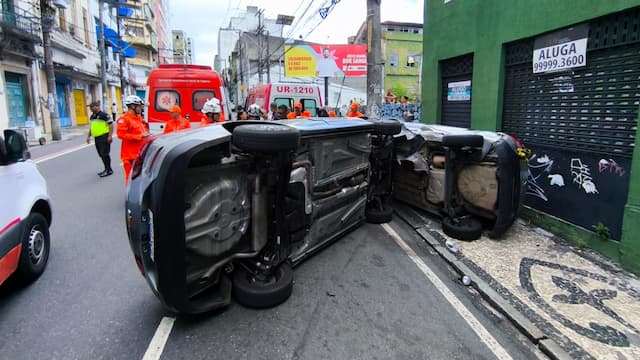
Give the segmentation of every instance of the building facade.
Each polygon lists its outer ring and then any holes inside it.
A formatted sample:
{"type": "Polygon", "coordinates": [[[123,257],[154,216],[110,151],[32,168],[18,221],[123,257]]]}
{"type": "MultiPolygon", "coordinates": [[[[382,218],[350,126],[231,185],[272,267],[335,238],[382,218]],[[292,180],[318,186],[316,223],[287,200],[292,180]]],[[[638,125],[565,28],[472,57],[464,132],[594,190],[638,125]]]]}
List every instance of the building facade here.
{"type": "Polygon", "coordinates": [[[158,41],[158,62],[165,64],[172,63],[173,52],[172,45],[172,33],[170,25],[169,9],[167,0],[153,0],[153,8],[155,21],[155,25],[158,41]]]}
{"type": "MultiPolygon", "coordinates": [[[[391,92],[398,98],[404,95],[408,96],[412,102],[420,102],[422,58],[423,50],[423,24],[386,21],[381,24],[381,48],[384,61],[383,88],[391,92]]],[[[349,44],[368,44],[367,22],[363,22],[356,35],[349,38],[349,44]]]]}
{"type": "Polygon", "coordinates": [[[127,4],[131,3],[136,6],[131,17],[124,20],[125,34],[125,41],[131,44],[137,54],[134,58],[127,59],[132,72],[132,78],[137,95],[144,97],[144,88],[149,72],[158,65],[159,59],[159,41],[156,26],[157,22],[154,10],[155,2],[148,0],[136,1],[138,2],[128,1],[127,4]]]}
{"type": "Polygon", "coordinates": [[[506,5],[500,0],[482,1],[453,0],[425,3],[425,35],[429,40],[423,51],[422,83],[423,121],[479,129],[503,131],[517,136],[534,152],[529,164],[525,215],[543,225],[580,244],[585,244],[620,262],[627,270],[640,271],[640,238],[634,235],[640,231],[640,151],[636,145],[640,96],[640,0],[582,1],[523,1],[506,5]]]}
{"type": "Polygon", "coordinates": [[[23,127],[33,122],[42,132],[43,128],[42,103],[40,97],[40,78],[42,74],[39,69],[39,58],[41,54],[41,28],[39,19],[35,18],[33,14],[39,15],[39,10],[35,1],[8,1],[2,0],[0,4],[0,73],[0,90],[2,94],[0,98],[0,129],[12,127],[23,127]]]}
{"type": "Polygon", "coordinates": [[[184,31],[180,30],[172,30],[173,52],[173,63],[178,64],[193,64],[193,43],[191,38],[187,37],[184,31]]]}
{"type": "Polygon", "coordinates": [[[384,70],[383,85],[385,89],[391,90],[396,97],[408,96],[411,101],[415,101],[420,98],[420,75],[423,44],[422,30],[422,24],[394,22],[381,22],[382,42],[382,53],[385,59],[384,70]]]}

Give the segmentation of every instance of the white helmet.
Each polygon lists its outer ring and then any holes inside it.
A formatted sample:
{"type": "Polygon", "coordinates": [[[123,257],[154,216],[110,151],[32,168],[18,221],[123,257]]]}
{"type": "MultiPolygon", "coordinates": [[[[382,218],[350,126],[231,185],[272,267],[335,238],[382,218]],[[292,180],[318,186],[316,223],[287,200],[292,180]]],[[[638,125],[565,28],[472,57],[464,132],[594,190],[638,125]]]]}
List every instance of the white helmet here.
{"type": "Polygon", "coordinates": [[[261,116],[261,111],[260,106],[256,104],[251,104],[253,105],[250,105],[247,111],[248,116],[259,117],[261,116]]]}
{"type": "Polygon", "coordinates": [[[205,114],[210,113],[221,113],[221,109],[220,102],[217,98],[213,98],[206,101],[201,110],[201,112],[205,114]]]}
{"type": "Polygon", "coordinates": [[[127,96],[124,102],[125,105],[144,105],[144,101],[139,97],[135,95],[131,95],[127,96]]]}

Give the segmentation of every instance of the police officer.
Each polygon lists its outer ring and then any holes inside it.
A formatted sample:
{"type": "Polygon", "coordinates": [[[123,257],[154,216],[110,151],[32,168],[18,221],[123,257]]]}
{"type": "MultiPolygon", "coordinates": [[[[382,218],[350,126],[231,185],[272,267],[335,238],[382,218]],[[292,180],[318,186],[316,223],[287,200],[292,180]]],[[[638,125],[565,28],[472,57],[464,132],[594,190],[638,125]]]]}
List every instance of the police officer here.
{"type": "Polygon", "coordinates": [[[108,114],[100,109],[100,101],[95,101],[89,104],[89,107],[92,113],[90,117],[90,129],[86,139],[89,144],[92,136],[94,138],[95,146],[98,154],[102,161],[105,169],[97,175],[100,177],[105,177],[114,173],[111,167],[110,150],[110,145],[112,141],[113,127],[113,121],[108,114]]]}

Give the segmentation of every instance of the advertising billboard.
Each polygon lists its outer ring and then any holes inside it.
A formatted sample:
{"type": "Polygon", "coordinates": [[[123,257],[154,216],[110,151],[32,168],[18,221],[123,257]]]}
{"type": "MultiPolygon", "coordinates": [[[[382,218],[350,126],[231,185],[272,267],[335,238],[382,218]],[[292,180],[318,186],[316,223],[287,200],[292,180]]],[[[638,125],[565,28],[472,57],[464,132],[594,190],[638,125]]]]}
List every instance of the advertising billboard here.
{"type": "Polygon", "coordinates": [[[297,46],[285,46],[285,76],[290,77],[327,77],[344,76],[349,77],[366,76],[367,68],[367,45],[301,45],[297,46]]]}

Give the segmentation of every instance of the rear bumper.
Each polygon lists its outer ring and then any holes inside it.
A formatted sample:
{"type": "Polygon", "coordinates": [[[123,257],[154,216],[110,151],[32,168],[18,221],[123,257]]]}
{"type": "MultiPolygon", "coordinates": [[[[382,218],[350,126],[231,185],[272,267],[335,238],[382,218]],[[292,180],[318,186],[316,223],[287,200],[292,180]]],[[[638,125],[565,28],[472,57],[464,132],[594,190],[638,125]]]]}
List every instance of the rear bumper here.
{"type": "Polygon", "coordinates": [[[200,146],[187,142],[171,150],[166,156],[155,180],[151,181],[143,176],[130,181],[126,202],[127,229],[130,243],[137,265],[154,293],[167,308],[175,312],[194,314],[212,310],[229,304],[231,295],[231,282],[223,274],[203,292],[206,296],[189,297],[189,284],[187,284],[187,272],[184,213],[185,209],[184,192],[187,167],[193,155],[199,151],[200,146]]]}

